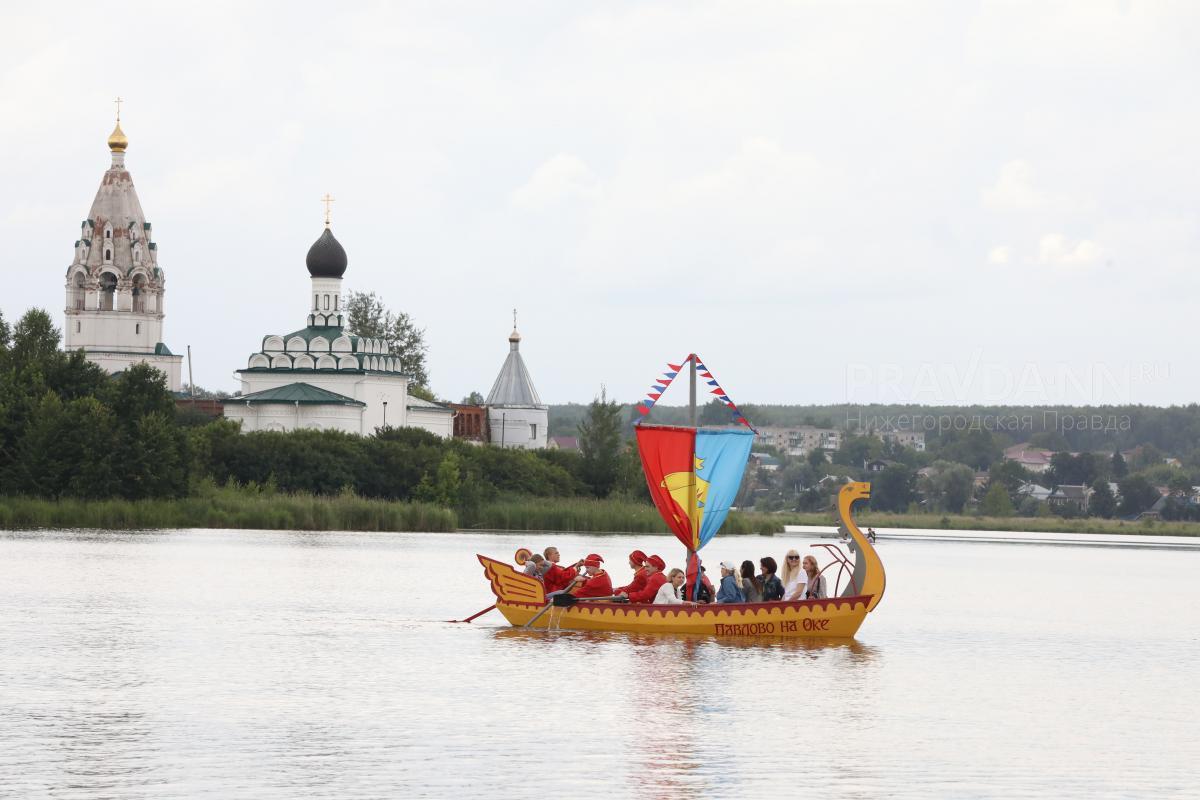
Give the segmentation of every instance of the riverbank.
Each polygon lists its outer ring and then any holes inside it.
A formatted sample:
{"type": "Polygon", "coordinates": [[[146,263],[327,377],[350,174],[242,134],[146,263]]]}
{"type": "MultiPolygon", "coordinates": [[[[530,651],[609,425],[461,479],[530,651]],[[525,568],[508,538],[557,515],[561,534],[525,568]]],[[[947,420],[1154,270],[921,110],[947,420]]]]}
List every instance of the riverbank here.
{"type": "MultiPolygon", "coordinates": [[[[455,530],[540,531],[669,534],[655,507],[642,503],[581,498],[522,498],[496,501],[471,509],[455,510],[428,504],[367,499],[348,493],[330,496],[284,493],[267,489],[204,486],[193,496],[171,500],[48,500],[20,497],[0,497],[0,529],[75,528],[115,529],[216,528],[276,530],[326,530],[450,532],[455,530]]],[[[1200,523],[1149,521],[1135,523],[1116,520],[1045,517],[982,517],[962,515],[868,513],[856,514],[859,525],[885,529],[968,530],[982,531],[1200,536],[1200,523]]],[[[832,513],[749,513],[733,511],[723,527],[722,535],[781,534],[785,525],[834,526],[832,513]]]]}

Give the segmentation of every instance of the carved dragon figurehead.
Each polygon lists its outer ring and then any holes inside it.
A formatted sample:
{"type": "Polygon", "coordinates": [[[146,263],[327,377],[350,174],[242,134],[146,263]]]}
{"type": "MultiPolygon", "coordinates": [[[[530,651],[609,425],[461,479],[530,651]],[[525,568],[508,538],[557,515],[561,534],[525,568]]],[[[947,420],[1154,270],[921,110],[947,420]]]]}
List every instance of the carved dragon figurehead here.
{"type": "Polygon", "coordinates": [[[871,492],[871,483],[854,481],[843,485],[839,492],[837,503],[838,514],[841,526],[853,539],[852,549],[857,552],[853,575],[854,581],[843,591],[843,596],[855,595],[872,595],[867,610],[871,611],[877,606],[884,592],[886,581],[882,562],[875,549],[860,530],[852,517],[851,511],[853,503],[860,500],[869,500],[871,492]]]}

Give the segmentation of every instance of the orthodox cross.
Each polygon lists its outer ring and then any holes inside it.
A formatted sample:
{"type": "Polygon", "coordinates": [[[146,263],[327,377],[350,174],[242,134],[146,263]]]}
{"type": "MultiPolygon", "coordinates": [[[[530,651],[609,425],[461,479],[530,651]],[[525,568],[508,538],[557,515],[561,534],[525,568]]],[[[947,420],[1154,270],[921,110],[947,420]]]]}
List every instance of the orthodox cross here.
{"type": "Polygon", "coordinates": [[[120,118],[120,106],[123,101],[119,96],[114,100],[117,109],[116,116],[116,120],[119,124],[120,118]]]}
{"type": "Polygon", "coordinates": [[[330,208],[335,199],[327,193],[322,199],[325,206],[325,226],[329,227],[331,223],[330,214],[330,208]]]}

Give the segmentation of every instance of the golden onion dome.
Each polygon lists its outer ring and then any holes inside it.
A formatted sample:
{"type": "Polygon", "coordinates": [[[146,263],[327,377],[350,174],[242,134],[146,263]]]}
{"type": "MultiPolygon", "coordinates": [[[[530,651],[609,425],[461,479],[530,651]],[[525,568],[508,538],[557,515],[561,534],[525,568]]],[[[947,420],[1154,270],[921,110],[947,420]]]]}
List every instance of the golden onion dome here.
{"type": "Polygon", "coordinates": [[[118,121],[113,131],[108,138],[107,142],[112,152],[125,152],[128,145],[128,140],[122,130],[118,121]]]}

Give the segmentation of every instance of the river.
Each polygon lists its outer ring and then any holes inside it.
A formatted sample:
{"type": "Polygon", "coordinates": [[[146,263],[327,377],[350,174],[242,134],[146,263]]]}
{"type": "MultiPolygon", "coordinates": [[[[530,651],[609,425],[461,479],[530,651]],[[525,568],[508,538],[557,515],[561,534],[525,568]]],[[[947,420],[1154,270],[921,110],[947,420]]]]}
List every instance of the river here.
{"type": "MultiPolygon", "coordinates": [[[[495,611],[469,624],[448,624],[492,603],[475,552],[509,558],[518,546],[559,545],[567,559],[599,551],[618,580],[626,575],[623,555],[636,546],[680,562],[682,548],[666,537],[549,535],[304,533],[192,530],[161,532],[0,532],[0,798],[103,798],[664,797],[1092,797],[1199,796],[1200,550],[977,541],[880,540],[889,582],[884,600],[851,641],[734,643],[697,638],[513,631],[495,611]]],[[[707,562],[782,554],[815,538],[793,535],[717,538],[705,551],[707,562]]]]}

